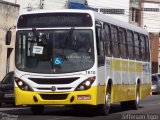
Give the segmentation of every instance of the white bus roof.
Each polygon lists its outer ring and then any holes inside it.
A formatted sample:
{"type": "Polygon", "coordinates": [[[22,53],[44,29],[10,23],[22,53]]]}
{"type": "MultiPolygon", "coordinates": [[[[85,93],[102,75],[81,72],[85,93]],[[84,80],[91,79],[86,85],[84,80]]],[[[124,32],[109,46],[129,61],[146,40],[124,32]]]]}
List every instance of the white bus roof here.
{"type": "Polygon", "coordinates": [[[135,25],[125,22],[121,21],[110,16],[106,15],[102,13],[94,12],[95,18],[96,19],[102,21],[104,21],[111,24],[124,28],[137,32],[148,35],[148,34],[147,30],[141,27],[139,27],[135,25]]]}
{"type": "Polygon", "coordinates": [[[97,12],[95,12],[91,10],[87,10],[71,9],[63,9],[59,10],[40,10],[28,12],[22,14],[20,15],[29,14],[46,13],[54,13],[52,12],[56,13],[61,12],[66,13],[64,12],[68,13],[66,12],[83,13],[88,13],[92,15],[93,18],[94,16],[95,20],[97,20],[102,21],[114,25],[124,28],[137,32],[148,35],[148,34],[147,30],[141,27],[135,26],[137,25],[130,24],[126,22],[121,21],[105,14],[97,12]]]}

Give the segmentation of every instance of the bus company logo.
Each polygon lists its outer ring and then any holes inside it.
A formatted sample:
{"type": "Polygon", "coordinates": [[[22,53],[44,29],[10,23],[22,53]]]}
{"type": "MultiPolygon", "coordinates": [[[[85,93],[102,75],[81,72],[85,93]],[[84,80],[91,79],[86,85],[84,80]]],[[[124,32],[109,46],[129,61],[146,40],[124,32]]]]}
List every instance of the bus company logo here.
{"type": "Polygon", "coordinates": [[[51,89],[51,91],[56,91],[56,87],[54,86],[52,86],[51,89]]]}

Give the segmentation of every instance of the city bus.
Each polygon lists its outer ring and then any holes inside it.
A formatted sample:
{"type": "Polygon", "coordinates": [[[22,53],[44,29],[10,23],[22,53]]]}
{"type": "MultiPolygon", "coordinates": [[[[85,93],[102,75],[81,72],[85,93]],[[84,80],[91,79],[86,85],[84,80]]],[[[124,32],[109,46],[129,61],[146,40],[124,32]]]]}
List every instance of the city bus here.
{"type": "MultiPolygon", "coordinates": [[[[107,115],[109,112],[111,104],[119,102],[121,105],[122,109],[138,109],[139,101],[150,94],[151,90],[151,79],[150,48],[149,33],[144,29],[115,19],[103,14],[89,10],[73,10],[64,9],[66,10],[45,11],[34,11],[21,14],[18,19],[16,27],[15,58],[15,103],[17,106],[24,105],[30,106],[33,114],[41,114],[44,110],[44,105],[64,105],[73,107],[73,109],[94,108],[90,111],[96,110],[98,114],[107,115]]],[[[10,43],[11,32],[9,30],[6,36],[6,43],[10,43]]]]}

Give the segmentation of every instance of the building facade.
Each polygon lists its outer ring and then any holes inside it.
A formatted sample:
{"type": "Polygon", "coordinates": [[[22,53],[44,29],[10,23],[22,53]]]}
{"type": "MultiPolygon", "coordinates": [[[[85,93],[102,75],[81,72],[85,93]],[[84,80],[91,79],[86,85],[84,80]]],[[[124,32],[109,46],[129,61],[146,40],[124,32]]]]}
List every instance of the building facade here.
{"type": "Polygon", "coordinates": [[[159,34],[155,33],[150,33],[151,45],[151,54],[152,68],[152,73],[157,73],[159,70],[158,63],[159,65],[158,60],[159,58],[158,57],[160,53],[159,51],[160,45],[159,38],[159,34]]]}
{"type": "Polygon", "coordinates": [[[15,36],[15,30],[11,28],[16,25],[16,22],[19,14],[19,10],[20,6],[16,4],[11,3],[3,1],[0,0],[0,81],[1,81],[3,77],[4,77],[6,73],[13,70],[14,68],[14,52],[15,36]],[[5,41],[6,31],[8,30],[11,29],[12,33],[12,40],[10,45],[5,45],[5,41]]]}

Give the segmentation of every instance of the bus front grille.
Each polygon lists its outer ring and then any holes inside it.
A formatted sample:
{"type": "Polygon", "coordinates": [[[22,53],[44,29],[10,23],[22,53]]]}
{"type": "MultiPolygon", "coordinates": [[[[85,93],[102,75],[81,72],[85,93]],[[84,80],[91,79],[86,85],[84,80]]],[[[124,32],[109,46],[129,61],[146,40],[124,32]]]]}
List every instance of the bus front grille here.
{"type": "MultiPolygon", "coordinates": [[[[68,90],[72,89],[72,87],[58,87],[57,90],[68,90]]],[[[52,91],[50,87],[48,88],[42,88],[38,87],[35,89],[42,90],[48,90],[52,91]]]]}
{"type": "Polygon", "coordinates": [[[45,100],[65,100],[67,98],[68,94],[40,94],[41,98],[45,100]]]}
{"type": "Polygon", "coordinates": [[[79,77],[76,77],[72,78],[27,78],[34,82],[38,84],[69,84],[79,79],[79,77]]]}
{"type": "Polygon", "coordinates": [[[79,77],[76,77],[72,78],[30,78],[28,79],[38,84],[69,84],[79,79],[79,77]]]}

